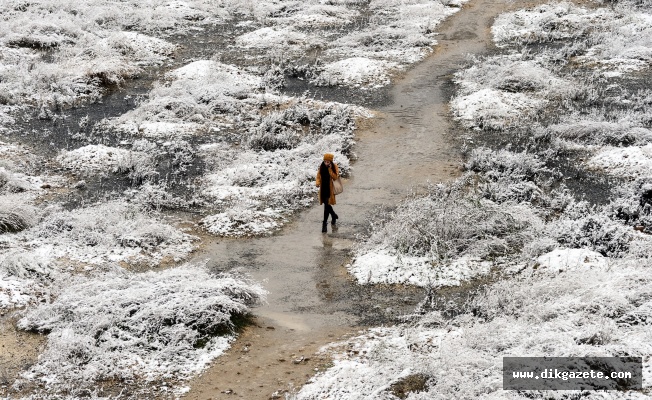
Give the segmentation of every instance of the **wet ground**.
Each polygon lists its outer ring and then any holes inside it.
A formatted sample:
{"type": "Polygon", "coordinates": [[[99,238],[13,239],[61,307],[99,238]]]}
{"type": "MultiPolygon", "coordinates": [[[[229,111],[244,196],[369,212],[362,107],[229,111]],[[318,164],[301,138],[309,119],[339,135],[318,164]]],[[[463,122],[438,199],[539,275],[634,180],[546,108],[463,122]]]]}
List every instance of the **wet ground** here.
{"type": "Polygon", "coordinates": [[[244,240],[217,239],[206,245],[196,258],[209,260],[215,269],[236,268],[263,282],[269,293],[267,305],[255,309],[256,325],[247,328],[227,354],[221,357],[214,366],[190,383],[189,399],[217,399],[226,398],[269,399],[287,390],[295,390],[311,375],[328,363],[328,358],[311,354],[318,348],[365,327],[396,323],[402,315],[410,313],[426,294],[424,290],[397,286],[359,286],[354,283],[346,268],[356,236],[364,233],[370,216],[396,204],[410,192],[428,183],[448,180],[458,175],[461,158],[456,145],[455,124],[450,120],[447,105],[451,92],[452,73],[464,65],[468,54],[484,54],[492,48],[489,30],[495,16],[509,9],[527,6],[523,2],[474,0],[440,26],[439,44],[432,55],[394,81],[388,104],[376,109],[377,117],[356,133],[357,144],[354,150],[358,157],[353,166],[352,178],[345,182],[345,190],[334,207],[340,218],[335,229],[330,226],[327,234],[321,234],[322,207],[315,206],[299,214],[295,220],[274,236],[244,240]],[[309,357],[312,362],[288,363],[288,355],[309,357]]]}

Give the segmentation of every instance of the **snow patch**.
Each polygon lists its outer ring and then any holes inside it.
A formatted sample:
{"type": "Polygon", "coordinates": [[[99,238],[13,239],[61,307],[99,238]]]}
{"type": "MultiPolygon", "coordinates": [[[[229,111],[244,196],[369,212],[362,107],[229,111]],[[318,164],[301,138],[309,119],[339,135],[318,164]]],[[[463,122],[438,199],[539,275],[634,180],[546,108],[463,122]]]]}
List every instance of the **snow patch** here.
{"type": "Polygon", "coordinates": [[[88,145],[77,149],[69,151],[63,150],[57,158],[57,160],[64,168],[86,173],[95,172],[116,172],[121,165],[137,159],[148,158],[147,154],[139,152],[134,152],[129,150],[101,145],[88,145]]]}
{"type": "Polygon", "coordinates": [[[652,144],[648,144],[643,146],[631,146],[623,148],[605,147],[587,161],[587,167],[601,170],[610,175],[625,177],[634,177],[647,176],[652,168],[652,144]]]}
{"type": "Polygon", "coordinates": [[[457,286],[476,277],[488,274],[492,263],[469,257],[462,257],[449,263],[434,263],[430,257],[417,257],[405,255],[401,255],[387,249],[375,249],[360,255],[357,255],[353,263],[348,265],[347,269],[354,275],[360,284],[373,284],[377,283],[398,284],[407,284],[424,287],[457,286]]]}
{"type": "Polygon", "coordinates": [[[451,108],[454,110],[456,118],[462,121],[462,123],[468,127],[491,129],[502,129],[507,125],[524,117],[546,104],[545,100],[534,98],[529,95],[521,93],[509,93],[493,89],[485,88],[471,94],[455,97],[451,102],[451,108]]]}
{"type": "Polygon", "coordinates": [[[391,62],[379,60],[375,60],[362,57],[353,57],[325,65],[320,73],[313,81],[317,86],[333,86],[338,85],[355,86],[378,87],[387,86],[390,82],[390,71],[397,68],[398,64],[391,62]]]}
{"type": "Polygon", "coordinates": [[[598,252],[585,249],[557,249],[538,257],[536,261],[540,269],[544,269],[554,273],[566,271],[585,271],[595,268],[602,269],[607,266],[608,260],[598,252]]]}

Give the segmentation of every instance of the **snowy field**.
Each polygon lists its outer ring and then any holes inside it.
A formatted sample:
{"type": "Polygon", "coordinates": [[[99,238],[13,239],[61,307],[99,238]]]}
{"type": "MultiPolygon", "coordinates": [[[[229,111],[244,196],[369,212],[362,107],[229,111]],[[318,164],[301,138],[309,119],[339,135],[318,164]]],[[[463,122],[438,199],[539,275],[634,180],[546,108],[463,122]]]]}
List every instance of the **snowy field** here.
{"type": "MultiPolygon", "coordinates": [[[[266,297],[261,285],[240,276],[216,275],[201,265],[183,264],[201,241],[173,211],[194,211],[193,229],[219,236],[244,237],[271,234],[315,200],[314,174],[323,152],[332,152],[345,175],[355,173],[350,164],[357,122],[373,114],[362,106],[287,93],[287,79],[301,79],[306,88],[330,87],[372,92],[390,84],[394,75],[432,52],[438,23],[460,9],[462,1],[396,0],[287,1],[199,0],[163,2],[85,0],[76,2],[11,0],[0,3],[0,247],[0,313],[16,312],[18,328],[49,335],[42,356],[11,386],[40,398],[120,397],[110,392],[112,381],[134,388],[133,396],[175,396],[186,390],[183,384],[229,347],[239,321],[266,297]],[[157,77],[150,90],[117,115],[79,118],[62,138],[22,142],[24,121],[66,121],[68,112],[96,104],[154,70],[157,77]],[[191,38],[217,26],[223,40],[212,56],[179,60],[179,37],[191,38]]],[[[427,194],[407,198],[360,243],[348,268],[359,284],[409,284],[431,289],[490,281],[450,318],[426,300],[408,324],[370,330],[329,350],[339,354],[330,369],[312,379],[297,395],[303,399],[411,398],[524,398],[520,393],[501,391],[500,361],[503,356],[644,355],[647,388],[650,384],[650,329],[652,287],[647,272],[652,250],[652,183],[647,173],[652,162],[652,93],[646,83],[652,76],[652,8],[648,2],[625,1],[586,8],[557,2],[500,16],[491,29],[497,52],[475,60],[455,75],[456,90],[450,109],[469,139],[463,176],[454,182],[428,187],[427,194]],[[565,179],[580,176],[601,195],[585,199],[565,179]]],[[[594,393],[568,393],[558,398],[603,398],[594,393]]],[[[649,398],[647,392],[622,394],[621,398],[649,398]]]]}
{"type": "Polygon", "coordinates": [[[134,396],[175,396],[183,391],[183,381],[198,373],[227,348],[235,336],[235,324],[265,297],[261,286],[240,276],[218,276],[197,265],[181,265],[200,244],[199,230],[218,236],[245,237],[269,234],[281,228],[296,212],[315,202],[314,174],[324,152],[333,152],[342,171],[349,175],[357,120],[373,117],[363,106],[286,93],[286,79],[301,80],[307,89],[326,87],[372,92],[390,84],[394,75],[432,52],[438,23],[459,10],[463,0],[288,1],[256,2],[242,0],[126,1],[7,0],[0,3],[0,244],[0,313],[16,316],[20,329],[49,335],[43,355],[10,388],[37,398],[121,397],[110,391],[113,382],[131,387],[134,396]],[[102,110],[102,102],[113,105],[124,92],[120,112],[102,110]],[[134,89],[142,79],[155,79],[146,94],[134,89]],[[198,215],[193,221],[183,221],[174,212],[180,210],[198,215]],[[214,48],[200,44],[212,34],[220,38],[214,48]]]}
{"type": "Polygon", "coordinates": [[[313,378],[297,395],[297,399],[355,399],[380,398],[435,399],[468,398],[490,399],[533,398],[642,399],[651,397],[652,366],[648,320],[652,315],[649,299],[652,288],[649,269],[652,246],[652,181],[649,177],[651,131],[649,78],[652,47],[652,4],[626,1],[585,8],[568,3],[554,3],[500,15],[491,29],[498,52],[475,60],[455,75],[456,91],[451,101],[452,114],[466,130],[465,174],[454,182],[429,187],[426,195],[416,195],[403,201],[386,220],[373,221],[370,236],[359,245],[348,268],[360,284],[401,283],[426,287],[432,292],[407,323],[394,327],[370,329],[358,337],[323,350],[335,354],[334,366],[313,378]],[[502,356],[618,356],[626,354],[644,357],[644,390],[640,392],[519,392],[502,390],[502,356]],[[450,310],[435,300],[440,288],[475,281],[489,282],[471,291],[465,304],[450,310]],[[580,189],[566,185],[568,175],[584,182],[580,189]]]}

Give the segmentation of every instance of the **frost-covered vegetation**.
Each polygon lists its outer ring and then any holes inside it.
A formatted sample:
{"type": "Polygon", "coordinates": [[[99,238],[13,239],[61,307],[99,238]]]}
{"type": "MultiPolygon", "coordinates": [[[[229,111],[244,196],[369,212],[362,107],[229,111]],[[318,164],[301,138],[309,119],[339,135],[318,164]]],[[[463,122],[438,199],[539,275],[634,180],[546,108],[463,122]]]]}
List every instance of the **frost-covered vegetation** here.
{"type": "Polygon", "coordinates": [[[435,26],[458,9],[461,1],[358,1],[326,3],[316,0],[301,2],[292,1],[256,2],[230,0],[218,2],[203,0],[161,2],[123,1],[118,3],[93,0],[70,2],[43,0],[31,2],[9,0],[0,4],[0,18],[4,28],[0,35],[0,87],[3,118],[14,110],[6,105],[27,105],[41,108],[41,118],[50,118],[50,109],[64,109],[99,99],[107,86],[116,85],[139,74],[143,67],[165,63],[177,47],[168,40],[171,35],[200,29],[218,24],[230,24],[245,27],[245,32],[234,39],[231,50],[221,49],[226,53],[244,53],[250,61],[283,64],[290,70],[297,65],[290,65],[310,53],[316,53],[323,66],[305,65],[304,71],[319,85],[383,85],[388,83],[387,74],[396,68],[421,60],[435,43],[435,26]],[[351,75],[348,70],[353,66],[358,73],[351,75]]]}
{"type": "Polygon", "coordinates": [[[102,269],[111,264],[121,262],[135,265],[152,266],[165,262],[176,262],[186,258],[195,246],[193,242],[195,238],[166,223],[153,212],[148,212],[134,205],[121,202],[111,202],[70,211],[54,206],[42,209],[24,201],[23,197],[0,196],[0,215],[5,226],[10,227],[0,237],[0,243],[5,251],[0,258],[0,308],[10,308],[40,299],[45,293],[42,286],[51,283],[53,279],[65,279],[60,273],[81,270],[102,269]]]}
{"type": "Polygon", "coordinates": [[[56,160],[62,168],[91,182],[107,178],[126,177],[132,186],[128,198],[146,200],[147,195],[138,195],[139,185],[149,194],[154,185],[167,207],[201,207],[203,228],[216,235],[241,236],[264,234],[281,227],[292,212],[310,203],[316,190],[311,183],[322,152],[335,152],[338,164],[347,173],[356,118],[370,116],[363,109],[333,102],[320,102],[305,96],[291,97],[281,94],[287,77],[304,79],[312,85],[372,87],[387,85],[393,72],[425,57],[436,43],[435,28],[444,19],[458,11],[462,1],[343,1],[213,2],[202,0],[162,3],[122,2],[118,4],[86,0],[72,4],[43,0],[28,3],[12,1],[0,5],[0,18],[8,24],[0,36],[0,85],[3,92],[4,118],[10,122],[20,107],[32,107],[42,119],[63,117],[57,113],[100,99],[108,87],[118,85],[155,65],[171,65],[178,48],[173,43],[180,34],[220,27],[221,46],[216,49],[213,59],[195,60],[166,74],[134,109],[119,116],[101,121],[79,120],[80,132],[69,130],[68,134],[79,147],[62,149],[56,160]],[[189,194],[169,193],[172,185],[182,185],[189,194]]]}
{"type": "MultiPolygon", "coordinates": [[[[502,356],[610,356],[635,355],[645,357],[644,386],[650,386],[650,332],[649,328],[651,283],[647,264],[622,260],[597,262],[601,256],[589,252],[571,255],[564,253],[541,256],[539,262],[525,269],[520,275],[491,285],[480,293],[454,318],[445,318],[440,311],[427,312],[414,323],[388,328],[376,328],[343,344],[344,349],[337,351],[333,367],[316,377],[300,391],[298,399],[336,399],[395,398],[399,387],[408,387],[401,398],[424,399],[474,398],[483,399],[513,399],[549,398],[551,391],[502,391],[502,356]],[[406,385],[418,377],[419,385],[406,385]]],[[[651,395],[647,389],[642,392],[609,392],[608,398],[600,391],[564,392],[553,398],[620,399],[646,399],[651,395]]]]}
{"type": "Polygon", "coordinates": [[[650,357],[650,278],[652,182],[648,176],[650,137],[650,93],[643,83],[651,77],[648,55],[652,48],[647,32],[652,26],[651,3],[623,1],[585,8],[568,3],[556,3],[500,15],[492,30],[499,52],[477,60],[456,75],[457,91],[451,102],[452,113],[460,122],[472,148],[467,149],[463,176],[454,182],[429,187],[425,193],[408,198],[384,219],[373,221],[368,239],[359,246],[349,268],[360,283],[403,283],[431,287],[430,293],[408,323],[389,328],[377,328],[328,350],[336,353],[333,367],[312,379],[298,394],[299,399],[417,398],[421,399],[478,398],[485,399],[528,398],[649,399],[652,365],[650,357]],[[603,394],[592,390],[561,393],[502,391],[502,356],[620,356],[642,356],[644,364],[644,390],[603,394]],[[446,304],[439,296],[439,287],[455,285],[489,273],[492,277],[468,293],[468,300],[446,304]],[[581,190],[597,183],[600,193],[583,198],[581,190]]]}
{"type": "Polygon", "coordinates": [[[464,1],[432,1],[414,0],[404,1],[386,0],[326,2],[314,1],[294,2],[262,3],[254,6],[251,31],[237,37],[236,46],[248,53],[251,58],[277,63],[321,86],[343,85],[347,86],[376,87],[389,84],[389,74],[425,57],[436,43],[435,36],[436,26],[447,17],[456,12],[464,1]],[[302,65],[295,64],[304,61],[302,65]]]}
{"type": "Polygon", "coordinates": [[[0,308],[3,313],[23,307],[20,328],[48,333],[48,349],[13,388],[38,391],[36,398],[105,396],[94,386],[162,382],[173,386],[199,371],[233,339],[231,320],[247,312],[262,296],[261,288],[249,282],[211,275],[197,267],[173,268],[193,251],[197,241],[165,213],[169,210],[192,210],[201,228],[215,235],[242,236],[266,234],[281,227],[295,211],[311,204],[315,197],[314,174],[324,152],[334,153],[341,170],[348,175],[356,119],[372,116],[362,107],[283,94],[287,79],[303,80],[307,88],[318,86],[349,86],[364,91],[389,84],[393,73],[427,56],[435,42],[435,28],[443,19],[459,10],[462,1],[418,0],[276,1],[272,2],[189,0],[183,2],[10,0],[0,3],[0,134],[0,183],[0,308]],[[125,95],[121,105],[122,88],[141,75],[158,79],[147,94],[125,95]],[[185,46],[201,35],[218,39],[214,56],[185,46]],[[133,270],[150,269],[171,266],[168,270],[135,274],[133,270]],[[28,141],[35,146],[28,153],[15,143],[28,141]],[[104,99],[121,111],[101,109],[104,99]]]}
{"type": "Polygon", "coordinates": [[[650,48],[636,32],[647,31],[652,25],[650,6],[624,2],[611,7],[584,8],[567,3],[546,5],[501,15],[492,28],[495,42],[504,49],[501,53],[480,59],[456,74],[458,90],[451,103],[453,113],[465,127],[474,129],[482,143],[514,142],[523,152],[477,148],[469,153],[465,166],[467,174],[455,183],[429,189],[428,195],[406,200],[386,221],[382,221],[357,254],[350,268],[360,282],[411,282],[421,285],[443,285],[450,283],[446,278],[458,270],[460,276],[469,277],[469,262],[474,259],[478,274],[489,271],[480,263],[490,261],[500,269],[558,247],[591,249],[606,256],[622,258],[643,256],[649,247],[647,235],[637,233],[651,231],[647,221],[651,204],[647,196],[649,181],[644,175],[650,164],[650,123],[649,92],[640,86],[641,75],[650,77],[649,65],[634,63],[650,48]],[[618,177],[639,178],[636,184],[625,186],[610,196],[611,203],[597,206],[572,196],[564,185],[564,168],[559,166],[558,157],[576,161],[588,173],[595,171],[618,177]],[[618,51],[618,62],[614,61],[614,50],[606,51],[609,46],[620,48],[636,47],[637,51],[618,51]],[[636,64],[638,72],[625,75],[615,73],[629,71],[636,64]],[[557,46],[554,50],[540,43],[557,46]],[[378,262],[383,268],[373,268],[378,262]]]}
{"type": "Polygon", "coordinates": [[[359,107],[280,95],[273,87],[269,87],[269,80],[236,67],[209,60],[200,60],[170,72],[167,80],[151,92],[148,99],[133,110],[119,117],[104,122],[101,129],[117,131],[124,137],[133,138],[132,151],[89,146],[60,155],[60,162],[73,168],[77,165],[87,170],[96,166],[128,168],[131,159],[138,162],[132,169],[141,178],[154,168],[147,168],[149,157],[134,149],[158,148],[152,140],[165,140],[169,144],[186,138],[191,142],[199,137],[210,135],[214,141],[197,146],[189,145],[188,157],[200,156],[205,167],[192,201],[203,206],[207,215],[202,220],[203,226],[211,233],[227,236],[240,236],[262,234],[279,228],[292,211],[310,204],[315,197],[314,174],[324,152],[336,154],[338,165],[345,174],[349,171],[349,158],[356,118],[366,116],[366,111],[359,107]]]}
{"type": "Polygon", "coordinates": [[[19,321],[19,328],[48,333],[47,347],[35,365],[14,385],[18,387],[36,384],[51,396],[55,393],[81,393],[97,387],[98,383],[107,381],[120,382],[119,386],[132,385],[147,393],[166,390],[160,386],[173,386],[201,371],[216,357],[229,347],[235,333],[234,323],[248,314],[251,307],[259,303],[266,292],[259,286],[239,278],[212,275],[203,266],[187,265],[159,272],[129,273],[120,268],[92,277],[75,277],[56,293],[56,299],[31,310],[19,321]]]}

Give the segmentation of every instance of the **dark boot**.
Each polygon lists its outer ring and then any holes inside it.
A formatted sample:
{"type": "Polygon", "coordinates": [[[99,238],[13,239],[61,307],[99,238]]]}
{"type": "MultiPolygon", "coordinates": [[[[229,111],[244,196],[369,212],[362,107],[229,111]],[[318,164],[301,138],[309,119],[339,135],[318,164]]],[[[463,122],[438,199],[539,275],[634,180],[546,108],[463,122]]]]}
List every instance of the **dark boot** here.
{"type": "Polygon", "coordinates": [[[327,221],[323,221],[322,228],[322,233],[326,233],[327,231],[327,221]]]}
{"type": "Polygon", "coordinates": [[[337,214],[333,213],[331,218],[332,218],[331,224],[334,225],[336,224],[336,220],[339,218],[337,214]]]}

